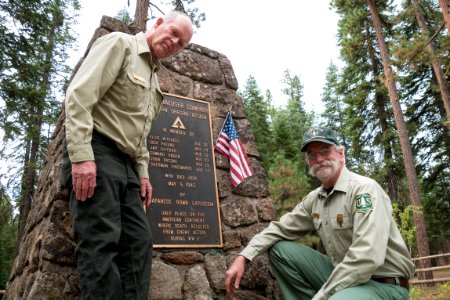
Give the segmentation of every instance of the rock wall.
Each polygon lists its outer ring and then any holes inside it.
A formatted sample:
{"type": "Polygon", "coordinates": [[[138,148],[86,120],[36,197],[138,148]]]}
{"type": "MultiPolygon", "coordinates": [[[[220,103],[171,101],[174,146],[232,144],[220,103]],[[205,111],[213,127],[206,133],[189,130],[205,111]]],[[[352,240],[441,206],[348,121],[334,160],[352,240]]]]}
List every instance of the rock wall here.
{"type": "MultiPolygon", "coordinates": [[[[246,179],[237,189],[230,184],[228,160],[215,153],[221,217],[224,245],[223,249],[155,249],[153,253],[153,268],[150,291],[151,299],[199,299],[226,299],[224,281],[226,269],[239,251],[246,245],[253,235],[265,228],[268,222],[276,218],[276,211],[272,201],[269,197],[268,184],[266,173],[257,160],[258,154],[248,120],[244,112],[242,99],[236,94],[238,84],[230,62],[224,55],[196,44],[189,44],[186,49],[176,56],[162,62],[162,67],[158,72],[161,87],[164,92],[206,101],[211,104],[214,141],[217,137],[231,104],[237,128],[256,175],[246,179]]],[[[13,266],[4,299],[63,299],[67,300],[79,299],[79,280],[76,270],[75,245],[73,240],[67,192],[61,188],[59,180],[62,149],[62,143],[64,136],[64,107],[55,128],[52,144],[49,147],[44,168],[41,174],[24,235],[21,241],[19,253],[13,266]]],[[[280,293],[271,273],[266,255],[262,255],[249,264],[245,275],[241,283],[241,289],[236,291],[232,299],[280,299],[280,293]]],[[[95,32],[91,44],[98,36],[114,31],[136,33],[135,29],[127,27],[117,20],[103,16],[100,26],[95,32]]]]}

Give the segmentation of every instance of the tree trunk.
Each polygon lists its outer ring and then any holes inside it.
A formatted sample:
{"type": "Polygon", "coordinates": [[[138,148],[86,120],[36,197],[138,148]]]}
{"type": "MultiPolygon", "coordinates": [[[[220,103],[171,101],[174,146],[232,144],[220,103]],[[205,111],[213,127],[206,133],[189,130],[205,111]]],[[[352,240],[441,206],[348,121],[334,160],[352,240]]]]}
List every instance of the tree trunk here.
{"type": "Polygon", "coordinates": [[[31,148],[29,152],[27,151],[28,156],[24,168],[24,172],[22,178],[22,189],[20,218],[19,237],[19,242],[24,235],[25,227],[28,215],[31,210],[31,206],[34,192],[35,192],[35,179],[37,176],[36,167],[39,148],[40,136],[40,130],[42,121],[37,121],[36,127],[31,130],[35,132],[31,142],[31,148]]]}
{"type": "Polygon", "coordinates": [[[146,25],[148,16],[149,0],[137,0],[136,5],[135,15],[134,19],[135,18],[134,22],[136,27],[144,31],[146,30],[146,25]]]}
{"type": "Polygon", "coordinates": [[[26,203],[29,199],[25,195],[30,193],[26,191],[27,187],[26,180],[26,175],[28,172],[29,159],[31,150],[31,141],[26,141],[25,151],[24,156],[24,165],[22,177],[21,188],[21,195],[19,203],[19,220],[18,241],[19,241],[16,245],[16,253],[18,253],[21,239],[23,235],[26,222],[29,211],[28,206],[26,203]]]}
{"type": "MultiPolygon", "coordinates": [[[[446,124],[441,123],[441,127],[443,132],[443,143],[445,150],[446,155],[450,158],[450,138],[449,129],[446,124]]],[[[437,101],[436,105],[437,105],[441,118],[444,119],[446,115],[446,113],[442,102],[438,101],[437,101]]]]}
{"type": "Polygon", "coordinates": [[[443,16],[447,29],[447,35],[449,35],[450,37],[450,1],[448,0],[439,0],[439,4],[442,10],[443,16]]]}
{"type": "MultiPolygon", "coordinates": [[[[19,246],[22,236],[24,236],[25,226],[29,212],[30,212],[35,189],[35,182],[38,175],[38,156],[41,146],[41,134],[44,109],[46,99],[45,98],[48,93],[43,93],[45,94],[37,99],[26,99],[30,103],[36,103],[33,107],[37,109],[34,112],[36,121],[33,127],[27,128],[27,135],[30,139],[29,146],[24,161],[24,172],[22,178],[22,192],[21,199],[20,218],[18,246],[19,246]]],[[[50,78],[53,64],[52,63],[54,47],[55,47],[55,30],[62,22],[63,17],[60,12],[60,1],[56,1],[56,8],[54,8],[52,16],[53,17],[51,29],[47,37],[48,40],[46,49],[44,65],[47,67],[42,70],[42,79],[40,85],[40,89],[44,91],[49,91],[50,87],[50,78]]]]}
{"type": "MultiPolygon", "coordinates": [[[[391,199],[398,202],[400,200],[399,197],[397,177],[395,175],[392,162],[394,158],[391,142],[387,137],[383,137],[382,141],[383,143],[384,155],[384,159],[387,164],[386,166],[387,170],[386,182],[388,182],[388,194],[391,199]]],[[[387,101],[385,94],[377,90],[375,94],[375,101],[377,112],[378,117],[382,133],[386,133],[389,132],[389,125],[387,121],[387,114],[385,108],[385,104],[387,101]]],[[[377,64],[377,60],[375,56],[375,50],[369,42],[369,48],[368,53],[371,64],[371,68],[374,78],[378,78],[380,76],[380,72],[377,64]]],[[[406,203],[402,203],[404,207],[406,203]]]]}
{"type": "MultiPolygon", "coordinates": [[[[389,52],[383,36],[381,21],[378,14],[373,0],[367,0],[380,51],[385,75],[385,84],[389,93],[389,97],[391,102],[403,156],[406,173],[409,185],[410,197],[411,202],[414,208],[413,215],[416,228],[416,232],[418,251],[419,256],[430,256],[428,240],[423,212],[423,208],[420,197],[419,188],[412,151],[403,115],[399,101],[398,93],[395,84],[395,74],[393,71],[389,56],[389,52]]],[[[424,260],[421,264],[421,268],[430,267],[430,260],[424,260]]],[[[432,272],[423,272],[426,279],[431,279],[433,276],[432,272]]]]}
{"type": "MultiPolygon", "coordinates": [[[[449,93],[448,84],[446,80],[442,69],[440,60],[436,54],[435,45],[432,39],[427,45],[428,52],[430,53],[432,61],[432,68],[435,74],[440,90],[441,96],[446,112],[446,120],[445,124],[450,125],[450,100],[449,93]]],[[[416,18],[418,22],[421,31],[424,36],[429,37],[429,31],[427,27],[423,12],[418,0],[412,0],[412,4],[414,5],[416,12],[416,18]]]]}

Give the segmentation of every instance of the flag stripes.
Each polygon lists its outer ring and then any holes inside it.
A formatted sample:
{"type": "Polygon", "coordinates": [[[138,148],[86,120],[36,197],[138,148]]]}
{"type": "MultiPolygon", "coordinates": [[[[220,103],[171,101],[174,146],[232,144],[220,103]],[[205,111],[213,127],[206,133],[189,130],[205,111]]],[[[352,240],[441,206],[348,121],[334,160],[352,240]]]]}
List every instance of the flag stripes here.
{"type": "Polygon", "coordinates": [[[218,152],[225,156],[229,160],[230,166],[230,175],[233,186],[237,186],[246,178],[253,175],[253,171],[248,158],[244,149],[243,145],[238,136],[236,128],[234,122],[230,113],[228,113],[224,124],[218,138],[215,148],[218,152]]]}

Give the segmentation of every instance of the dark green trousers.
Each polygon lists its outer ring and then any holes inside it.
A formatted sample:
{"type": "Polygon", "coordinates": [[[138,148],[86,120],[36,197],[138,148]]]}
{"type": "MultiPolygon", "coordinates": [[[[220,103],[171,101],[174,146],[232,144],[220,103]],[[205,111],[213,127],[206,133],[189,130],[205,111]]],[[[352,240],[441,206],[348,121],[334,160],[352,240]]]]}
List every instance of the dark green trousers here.
{"type": "Polygon", "coordinates": [[[143,208],[139,193],[140,185],[138,177],[132,166],[131,159],[120,151],[111,140],[95,132],[92,141],[97,169],[96,185],[93,197],[83,202],[77,200],[72,188],[71,166],[66,147],[63,152],[63,163],[61,171],[63,183],[70,192],[70,204],[73,228],[76,245],[77,268],[80,277],[81,299],[115,299],[119,300],[128,299],[148,299],[148,292],[150,284],[152,257],[152,239],[150,226],[143,208]]]}
{"type": "MultiPolygon", "coordinates": [[[[271,266],[274,272],[283,295],[284,300],[311,300],[328,279],[333,270],[332,263],[328,257],[304,245],[298,243],[287,241],[280,241],[270,248],[269,255],[271,266]]],[[[347,288],[336,293],[328,299],[333,300],[386,300],[391,299],[408,300],[409,294],[405,288],[399,286],[387,284],[371,280],[358,286],[347,288]]]]}

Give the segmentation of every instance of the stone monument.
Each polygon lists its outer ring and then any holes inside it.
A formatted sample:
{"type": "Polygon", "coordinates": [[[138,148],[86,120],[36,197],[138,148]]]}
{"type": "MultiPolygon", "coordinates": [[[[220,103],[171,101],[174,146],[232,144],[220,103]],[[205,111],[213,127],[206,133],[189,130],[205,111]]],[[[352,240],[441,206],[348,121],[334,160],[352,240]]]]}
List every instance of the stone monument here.
{"type": "MultiPolygon", "coordinates": [[[[180,54],[162,62],[162,68],[157,72],[163,92],[208,102],[211,107],[213,141],[217,138],[225,117],[231,105],[237,129],[249,158],[255,174],[244,181],[236,188],[231,185],[228,162],[222,155],[215,153],[217,186],[223,243],[222,247],[208,248],[154,248],[150,294],[152,299],[226,299],[224,280],[227,268],[237,254],[254,235],[266,227],[270,221],[276,219],[276,210],[269,196],[267,175],[257,159],[259,155],[255,146],[250,126],[245,114],[242,100],[236,93],[238,86],[230,61],[222,54],[199,45],[189,44],[180,54]]],[[[20,242],[20,249],[12,268],[4,299],[12,300],[21,299],[43,300],[48,299],[79,299],[79,281],[76,269],[75,246],[73,240],[67,192],[61,187],[59,178],[61,161],[62,143],[64,136],[64,106],[54,132],[52,141],[48,149],[44,168],[41,173],[24,234],[20,242]]],[[[266,254],[262,255],[249,264],[241,284],[241,289],[234,292],[233,299],[281,299],[278,287],[271,272],[266,254]]],[[[104,16],[89,45],[99,36],[114,31],[136,33],[136,29],[127,27],[121,22],[109,17],[104,16]]]]}

